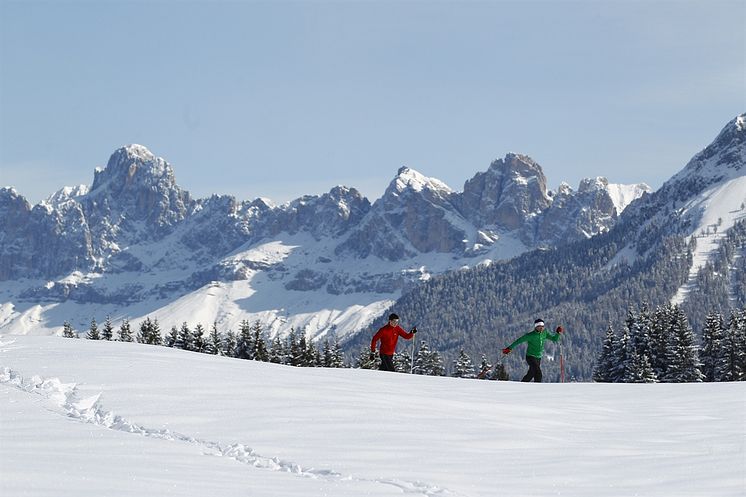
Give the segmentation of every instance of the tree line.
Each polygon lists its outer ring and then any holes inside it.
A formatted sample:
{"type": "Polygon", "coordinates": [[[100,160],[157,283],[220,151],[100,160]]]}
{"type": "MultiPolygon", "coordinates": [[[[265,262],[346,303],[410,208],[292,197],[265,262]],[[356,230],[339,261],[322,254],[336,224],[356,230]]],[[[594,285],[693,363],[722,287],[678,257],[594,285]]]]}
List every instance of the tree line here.
{"type": "MultiPolygon", "coordinates": [[[[173,326],[167,334],[163,334],[158,320],[147,318],[139,324],[139,328],[134,332],[128,319],[124,319],[118,329],[114,329],[111,319],[107,317],[101,328],[93,317],[85,335],[85,339],[130,342],[168,347],[194,352],[301,367],[316,367],[378,369],[381,359],[377,356],[371,357],[369,346],[364,348],[350,362],[346,361],[338,339],[324,340],[320,345],[306,338],[305,332],[292,329],[284,340],[279,335],[269,340],[260,322],[249,323],[246,319],[241,322],[238,333],[219,331],[217,323],[213,323],[209,333],[200,323],[192,328],[185,322],[179,327],[173,326]]],[[[414,364],[410,352],[397,352],[394,358],[397,372],[434,376],[445,376],[446,370],[442,356],[438,351],[432,350],[426,341],[422,341],[414,357],[414,364]]],[[[507,380],[508,376],[503,364],[491,365],[484,355],[478,369],[469,356],[462,350],[458,360],[454,362],[452,376],[470,379],[507,380]]],[[[67,320],[63,325],[62,336],[68,338],[81,338],[79,334],[67,320]]]]}
{"type": "Polygon", "coordinates": [[[708,312],[702,333],[700,346],[696,344],[695,334],[684,311],[680,306],[671,304],[657,307],[653,312],[645,302],[640,308],[630,307],[627,312],[627,319],[618,334],[610,323],[593,375],[593,380],[597,382],[625,383],[746,381],[746,309],[731,311],[727,324],[722,314],[718,312],[708,312]]]}

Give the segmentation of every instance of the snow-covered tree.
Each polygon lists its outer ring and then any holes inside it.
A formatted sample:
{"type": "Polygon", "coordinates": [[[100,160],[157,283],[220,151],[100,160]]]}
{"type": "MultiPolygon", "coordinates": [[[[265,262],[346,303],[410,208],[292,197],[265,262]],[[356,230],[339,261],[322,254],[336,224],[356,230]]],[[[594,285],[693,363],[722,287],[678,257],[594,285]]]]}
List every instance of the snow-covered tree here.
{"type": "Polygon", "coordinates": [[[474,366],[471,359],[465,351],[461,348],[458,359],[454,361],[454,369],[453,376],[461,378],[467,378],[471,379],[476,377],[476,374],[474,370],[474,366]]]}
{"type": "Polygon", "coordinates": [[[205,331],[202,325],[198,323],[195,328],[192,334],[194,339],[193,346],[193,350],[197,352],[204,353],[206,346],[206,342],[205,331]]]}
{"type": "Polygon", "coordinates": [[[723,347],[724,333],[724,324],[722,314],[712,312],[708,314],[702,334],[702,346],[700,352],[700,359],[702,363],[702,372],[704,376],[704,381],[709,382],[721,381],[716,375],[717,365],[725,355],[725,351],[723,347]]]}
{"type": "Polygon", "coordinates": [[[488,360],[485,355],[482,355],[481,362],[479,368],[479,373],[477,373],[477,378],[486,380],[490,379],[490,373],[492,372],[493,366],[488,360]]]}
{"type": "Polygon", "coordinates": [[[107,315],[101,335],[103,340],[111,341],[113,338],[113,325],[111,319],[109,315],[107,315]]]}
{"type": "Polygon", "coordinates": [[[66,338],[79,338],[78,334],[75,332],[70,322],[66,321],[63,324],[63,329],[62,336],[66,338]]]}
{"type": "Polygon", "coordinates": [[[597,360],[593,375],[593,381],[606,383],[615,381],[614,368],[615,370],[615,361],[617,357],[616,349],[617,345],[613,326],[609,324],[600,354],[597,360]]]}
{"type": "Polygon", "coordinates": [[[217,325],[217,321],[214,321],[210,331],[209,337],[207,341],[205,353],[214,355],[223,354],[223,342],[222,337],[218,329],[217,325]]]}
{"type": "Polygon", "coordinates": [[[92,318],[90,326],[86,336],[87,339],[94,340],[99,340],[102,338],[101,337],[95,318],[92,318]]]}
{"type": "Polygon", "coordinates": [[[667,350],[668,368],[661,381],[681,383],[688,382],[699,382],[703,380],[703,376],[700,370],[700,364],[693,331],[689,325],[687,318],[683,311],[678,305],[674,305],[671,310],[674,319],[672,328],[670,331],[667,350]]]}
{"type": "Polygon", "coordinates": [[[174,347],[184,350],[194,350],[194,340],[193,333],[189,327],[188,322],[183,322],[178,332],[175,343],[174,342],[174,347]]]}
{"type": "Polygon", "coordinates": [[[126,317],[121,324],[118,331],[118,340],[122,342],[132,342],[133,340],[130,323],[126,317]]]}
{"type": "Polygon", "coordinates": [[[416,356],[413,370],[414,374],[433,376],[442,376],[445,374],[445,370],[442,359],[437,351],[432,351],[428,346],[426,341],[422,341],[416,356]]]}

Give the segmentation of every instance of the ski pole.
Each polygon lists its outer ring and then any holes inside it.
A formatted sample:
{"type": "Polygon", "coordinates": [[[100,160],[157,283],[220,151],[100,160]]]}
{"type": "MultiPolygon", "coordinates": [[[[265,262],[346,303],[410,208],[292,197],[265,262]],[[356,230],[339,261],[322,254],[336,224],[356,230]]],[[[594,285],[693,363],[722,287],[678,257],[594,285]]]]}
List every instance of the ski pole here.
{"type": "Polygon", "coordinates": [[[561,383],[565,383],[565,377],[564,360],[562,344],[563,338],[561,335],[559,342],[560,364],[560,375],[561,383]]]}
{"type": "MultiPolygon", "coordinates": [[[[416,344],[416,340],[417,336],[415,332],[413,339],[412,351],[410,367],[410,374],[413,374],[414,366],[414,360],[416,344]]],[[[416,329],[416,325],[414,328],[416,329]]]]}

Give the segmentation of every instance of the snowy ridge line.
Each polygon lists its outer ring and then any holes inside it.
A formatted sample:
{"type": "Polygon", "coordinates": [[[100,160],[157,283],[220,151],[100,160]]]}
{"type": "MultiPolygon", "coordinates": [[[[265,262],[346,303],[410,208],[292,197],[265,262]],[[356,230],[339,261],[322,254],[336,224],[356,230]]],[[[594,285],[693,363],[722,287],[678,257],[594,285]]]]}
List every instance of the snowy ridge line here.
{"type": "Polygon", "coordinates": [[[306,468],[296,463],[260,455],[248,446],[238,443],[224,446],[217,442],[202,440],[166,429],[151,429],[131,422],[103,408],[100,403],[101,393],[79,400],[75,383],[63,383],[57,378],[43,378],[36,375],[27,380],[18,372],[4,366],[0,370],[0,384],[5,384],[31,394],[39,395],[52,401],[65,411],[68,416],[81,422],[93,424],[104,428],[168,441],[188,443],[202,448],[204,454],[229,458],[243,464],[257,468],[289,473],[303,477],[333,481],[343,481],[375,483],[397,487],[404,493],[423,495],[427,497],[457,497],[461,495],[444,488],[417,481],[406,481],[395,479],[376,479],[347,476],[332,470],[306,468]]]}

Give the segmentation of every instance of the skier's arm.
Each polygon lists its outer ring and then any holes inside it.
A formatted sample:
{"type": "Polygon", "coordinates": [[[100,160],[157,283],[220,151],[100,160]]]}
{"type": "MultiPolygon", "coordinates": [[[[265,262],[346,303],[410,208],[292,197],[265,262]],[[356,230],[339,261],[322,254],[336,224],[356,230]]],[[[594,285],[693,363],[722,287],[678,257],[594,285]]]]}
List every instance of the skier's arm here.
{"type": "Polygon", "coordinates": [[[409,340],[413,338],[414,334],[415,333],[410,332],[406,332],[403,328],[399,327],[397,327],[397,331],[398,335],[405,339],[409,340]]]}
{"type": "Polygon", "coordinates": [[[513,349],[518,345],[527,341],[529,337],[529,334],[526,334],[517,339],[506,348],[513,350],[511,349],[513,349]]]}
{"type": "Polygon", "coordinates": [[[564,329],[562,326],[558,326],[556,330],[556,334],[554,335],[547,334],[547,338],[548,338],[554,342],[557,342],[560,338],[562,334],[563,332],[564,334],[564,329]]]}
{"type": "Polygon", "coordinates": [[[379,330],[374,336],[371,342],[371,352],[375,352],[376,350],[376,346],[377,342],[381,339],[381,331],[379,330]]]}

